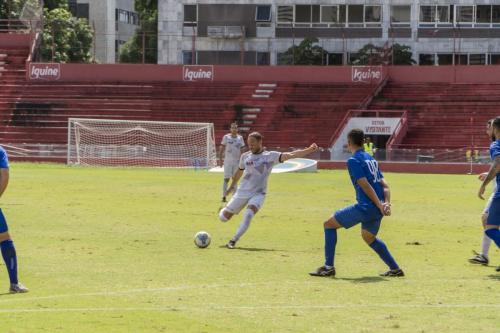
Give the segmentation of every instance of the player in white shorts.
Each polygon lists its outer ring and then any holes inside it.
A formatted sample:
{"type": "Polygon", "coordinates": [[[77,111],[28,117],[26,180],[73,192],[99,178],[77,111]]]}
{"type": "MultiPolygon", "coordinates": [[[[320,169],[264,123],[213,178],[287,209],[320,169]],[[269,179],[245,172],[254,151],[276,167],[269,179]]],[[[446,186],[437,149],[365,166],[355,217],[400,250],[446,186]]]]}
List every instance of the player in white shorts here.
{"type": "MultiPolygon", "coordinates": [[[[489,251],[491,243],[491,239],[487,235],[483,233],[483,238],[481,244],[481,251],[478,253],[473,251],[475,255],[471,258],[469,260],[470,263],[477,264],[488,265],[489,261],[489,251]]],[[[496,182],[492,182],[494,183],[493,191],[488,200],[482,215],[481,218],[483,226],[486,225],[487,220],[489,211],[494,195],[496,191],[496,182]]],[[[492,120],[487,121],[487,128],[486,132],[489,137],[495,142],[492,131],[492,120]]],[[[478,178],[481,182],[485,179],[488,173],[481,173],[478,178]]]]}
{"type": "Polygon", "coordinates": [[[226,222],[230,220],[233,215],[237,214],[246,206],[241,223],[235,235],[226,245],[229,248],[234,248],[236,243],[247,230],[253,217],[262,207],[264,203],[267,190],[267,186],[268,178],[273,167],[277,164],[293,158],[299,158],[304,157],[318,150],[318,146],[314,143],[306,149],[285,153],[264,150],[262,143],[262,135],[257,132],[253,132],[248,137],[247,142],[250,150],[242,155],[239,162],[239,167],[233,178],[231,185],[227,191],[226,195],[235,190],[237,184],[241,177],[243,177],[239,187],[230,201],[219,213],[219,217],[222,222],[226,222]]]}
{"type": "Polygon", "coordinates": [[[223,136],[222,140],[219,153],[221,163],[224,169],[224,176],[222,201],[226,203],[226,193],[228,188],[229,180],[233,177],[237,170],[240,158],[245,146],[244,140],[242,136],[238,134],[238,127],[237,123],[232,123],[230,129],[231,132],[223,136]]]}

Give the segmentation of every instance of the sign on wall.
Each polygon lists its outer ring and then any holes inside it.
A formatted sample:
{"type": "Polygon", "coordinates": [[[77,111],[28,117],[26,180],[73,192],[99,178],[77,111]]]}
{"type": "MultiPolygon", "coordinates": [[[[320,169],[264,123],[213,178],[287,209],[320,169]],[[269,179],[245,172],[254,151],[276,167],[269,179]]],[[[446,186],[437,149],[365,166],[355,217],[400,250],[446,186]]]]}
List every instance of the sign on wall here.
{"type": "Polygon", "coordinates": [[[47,80],[52,81],[59,80],[61,76],[61,68],[59,63],[30,63],[29,68],[29,80],[47,80]]]}
{"type": "Polygon", "coordinates": [[[377,83],[381,81],[383,77],[383,73],[382,66],[352,66],[352,82],[373,83],[377,83]]]}
{"type": "Polygon", "coordinates": [[[183,81],[213,81],[214,77],[214,67],[210,65],[184,65],[183,68],[183,81]]]}

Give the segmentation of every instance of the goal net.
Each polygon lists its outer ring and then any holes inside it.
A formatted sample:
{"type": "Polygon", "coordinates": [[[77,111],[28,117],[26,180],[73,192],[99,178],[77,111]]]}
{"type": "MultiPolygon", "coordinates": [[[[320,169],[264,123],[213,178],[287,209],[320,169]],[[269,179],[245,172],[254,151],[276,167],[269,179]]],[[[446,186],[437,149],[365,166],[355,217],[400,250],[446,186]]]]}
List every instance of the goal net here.
{"type": "Polygon", "coordinates": [[[207,168],[216,166],[216,153],[214,135],[213,123],[162,122],[150,121],[136,121],[93,119],[82,119],[70,118],[68,125],[68,164],[90,166],[156,167],[195,168],[207,168]]]}

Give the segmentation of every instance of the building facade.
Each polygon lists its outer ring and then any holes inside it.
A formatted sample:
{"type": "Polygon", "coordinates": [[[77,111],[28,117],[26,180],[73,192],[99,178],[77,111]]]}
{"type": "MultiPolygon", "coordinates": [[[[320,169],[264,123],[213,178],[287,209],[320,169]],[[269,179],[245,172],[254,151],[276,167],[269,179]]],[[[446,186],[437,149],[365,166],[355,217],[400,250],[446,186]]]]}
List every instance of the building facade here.
{"type": "Polygon", "coordinates": [[[139,25],[139,16],[134,10],[134,0],[68,0],[69,7],[74,16],[81,18],[86,18],[94,32],[94,52],[96,61],[100,63],[115,63],[118,59],[120,47],[130,39],[139,25]]]}
{"type": "Polygon", "coordinates": [[[324,60],[325,65],[337,65],[348,64],[355,60],[359,50],[368,43],[381,47],[397,43],[411,47],[414,60],[421,65],[477,65],[500,64],[500,1],[482,0],[422,0],[418,1],[398,0],[193,0],[158,0],[159,13],[158,40],[158,62],[165,64],[223,64],[278,65],[284,62],[283,53],[306,37],[315,37],[319,39],[318,44],[328,52],[324,60]]]}

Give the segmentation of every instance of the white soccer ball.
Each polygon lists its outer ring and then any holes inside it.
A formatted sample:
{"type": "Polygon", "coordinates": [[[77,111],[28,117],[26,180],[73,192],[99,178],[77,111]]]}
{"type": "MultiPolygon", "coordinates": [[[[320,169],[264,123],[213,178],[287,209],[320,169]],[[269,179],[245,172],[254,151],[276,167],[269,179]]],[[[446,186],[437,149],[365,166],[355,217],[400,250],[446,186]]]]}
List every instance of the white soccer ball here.
{"type": "Polygon", "coordinates": [[[210,234],[204,231],[200,231],[196,233],[194,237],[194,242],[196,246],[200,248],[204,248],[208,247],[211,241],[211,237],[210,234]]]}

